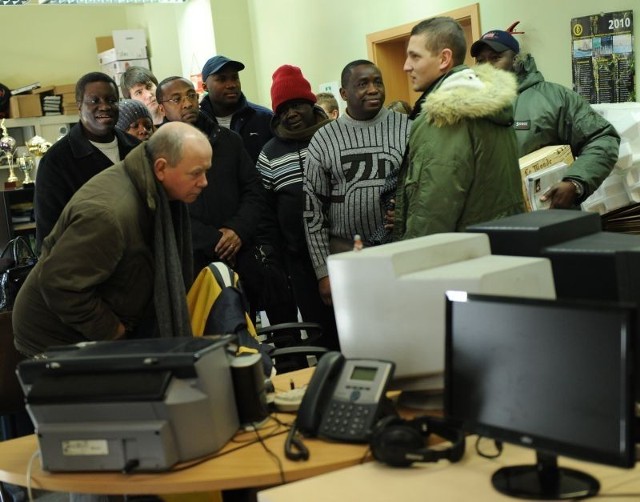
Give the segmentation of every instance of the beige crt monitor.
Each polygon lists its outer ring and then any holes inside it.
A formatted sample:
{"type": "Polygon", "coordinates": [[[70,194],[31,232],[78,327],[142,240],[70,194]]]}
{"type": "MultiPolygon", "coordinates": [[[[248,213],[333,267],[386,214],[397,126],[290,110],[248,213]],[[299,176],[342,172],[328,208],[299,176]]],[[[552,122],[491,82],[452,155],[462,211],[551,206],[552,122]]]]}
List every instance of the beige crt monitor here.
{"type": "Polygon", "coordinates": [[[327,261],[341,350],[346,357],[371,358],[390,360],[396,364],[394,385],[405,390],[441,390],[443,385],[445,322],[445,291],[458,290],[467,292],[549,299],[555,299],[555,291],[550,261],[545,258],[520,257],[491,255],[488,236],[481,233],[443,233],[330,256],[327,261]]]}

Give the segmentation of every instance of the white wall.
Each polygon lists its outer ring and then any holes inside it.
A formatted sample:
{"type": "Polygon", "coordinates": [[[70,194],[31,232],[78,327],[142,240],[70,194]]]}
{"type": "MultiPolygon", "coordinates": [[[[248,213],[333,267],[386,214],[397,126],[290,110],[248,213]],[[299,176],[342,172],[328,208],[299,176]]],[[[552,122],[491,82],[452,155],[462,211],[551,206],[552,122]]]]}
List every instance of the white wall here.
{"type": "MultiPolygon", "coordinates": [[[[246,67],[242,74],[243,89],[251,101],[270,106],[270,88],[272,72],[282,64],[300,65],[315,91],[319,84],[338,80],[343,66],[351,60],[367,57],[366,34],[417,21],[473,3],[468,0],[263,0],[190,0],[185,4],[119,6],[27,5],[1,8],[0,25],[0,81],[11,88],[38,80],[45,84],[74,83],[81,74],[98,69],[94,37],[111,34],[111,30],[141,28],[147,29],[153,71],[159,79],[176,74],[187,76],[217,52],[244,62],[246,67]]],[[[570,18],[606,11],[635,9],[636,22],[640,24],[636,0],[596,0],[481,0],[480,5],[481,29],[505,28],[518,19],[525,34],[519,37],[524,49],[533,52],[546,79],[571,86],[570,18]]],[[[634,49],[638,54],[640,34],[637,33],[634,49]]]]}
{"type": "MultiPolygon", "coordinates": [[[[252,21],[259,94],[251,97],[258,102],[269,103],[269,90],[273,71],[282,64],[293,64],[301,67],[315,90],[320,83],[339,79],[340,73],[345,64],[355,59],[367,57],[366,34],[419,20],[475,3],[467,0],[324,0],[249,0],[252,21]]],[[[519,37],[523,50],[531,52],[536,58],[539,68],[548,79],[571,87],[570,18],[597,13],[633,9],[636,16],[636,23],[640,24],[635,0],[609,0],[605,3],[600,0],[481,0],[480,4],[481,28],[483,32],[496,28],[505,29],[516,20],[520,20],[519,30],[527,32],[519,37]]],[[[637,27],[634,49],[638,55],[640,34],[637,27]]]]}

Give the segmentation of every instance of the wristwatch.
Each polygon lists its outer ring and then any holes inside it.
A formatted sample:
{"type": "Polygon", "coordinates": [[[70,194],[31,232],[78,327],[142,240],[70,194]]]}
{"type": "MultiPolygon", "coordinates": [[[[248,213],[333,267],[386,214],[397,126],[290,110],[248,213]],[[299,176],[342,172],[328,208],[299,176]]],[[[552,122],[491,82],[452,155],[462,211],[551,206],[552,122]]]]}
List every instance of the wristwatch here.
{"type": "Polygon", "coordinates": [[[576,193],[576,200],[578,200],[583,196],[584,192],[584,188],[583,184],[579,181],[572,178],[566,178],[562,181],[570,182],[574,185],[576,193]]]}

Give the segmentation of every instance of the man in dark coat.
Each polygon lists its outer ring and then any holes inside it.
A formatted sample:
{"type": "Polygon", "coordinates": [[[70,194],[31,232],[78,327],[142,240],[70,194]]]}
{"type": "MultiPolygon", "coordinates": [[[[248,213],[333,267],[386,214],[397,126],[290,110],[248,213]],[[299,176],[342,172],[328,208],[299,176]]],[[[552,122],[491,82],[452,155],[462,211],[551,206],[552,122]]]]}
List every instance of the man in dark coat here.
{"type": "Polygon", "coordinates": [[[252,160],[254,165],[264,144],[272,137],[270,122],[273,115],[271,111],[266,108],[248,101],[242,92],[239,74],[245,67],[243,63],[231,60],[224,56],[218,55],[209,59],[202,68],[203,88],[209,92],[200,104],[201,110],[212,120],[219,125],[236,132],[241,136],[245,147],[252,160]]]}
{"type": "Polygon", "coordinates": [[[165,123],[177,121],[192,124],[207,135],[213,149],[212,168],[208,174],[209,184],[199,199],[189,206],[192,230],[195,273],[199,271],[213,261],[224,261],[231,265],[239,275],[253,312],[258,310],[262,288],[262,280],[255,253],[255,247],[258,225],[265,211],[264,192],[255,166],[243,146],[241,138],[235,133],[218,125],[198,109],[198,96],[191,81],[174,75],[165,79],[158,86],[157,99],[165,115],[165,123]]]}
{"type": "Polygon", "coordinates": [[[304,208],[303,169],[309,143],[314,133],[330,121],[323,109],[316,104],[316,96],[312,93],[310,84],[303,76],[299,67],[284,65],[274,71],[271,90],[272,106],[275,114],[271,124],[275,136],[265,145],[260,155],[257,166],[267,193],[269,225],[264,228],[270,230],[269,240],[275,245],[282,256],[292,284],[295,300],[304,321],[321,323],[323,330],[323,335],[319,343],[333,350],[340,350],[333,308],[323,303],[318,292],[317,281],[307,247],[302,216],[304,208]]]}
{"type": "Polygon", "coordinates": [[[80,122],[71,127],[69,134],[55,143],[42,158],[37,171],[34,193],[34,200],[36,227],[36,246],[39,251],[43,240],[51,231],[66,204],[77,190],[92,177],[125,157],[140,141],[115,128],[119,116],[118,103],[119,96],[117,85],[113,79],[104,73],[92,72],[81,77],[76,84],[76,100],[80,116],[80,122]]]}

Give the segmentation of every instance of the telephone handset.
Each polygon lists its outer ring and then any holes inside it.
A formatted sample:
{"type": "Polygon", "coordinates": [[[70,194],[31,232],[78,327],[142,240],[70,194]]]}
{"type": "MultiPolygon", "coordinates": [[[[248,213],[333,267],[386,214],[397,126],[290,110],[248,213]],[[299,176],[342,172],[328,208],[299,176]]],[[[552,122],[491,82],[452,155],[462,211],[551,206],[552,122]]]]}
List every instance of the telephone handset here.
{"type": "Polygon", "coordinates": [[[297,429],[307,436],[318,436],[348,442],[367,442],[372,429],[379,417],[388,384],[393,375],[395,366],[393,362],[367,359],[345,359],[340,352],[329,352],[320,359],[300,405],[296,421],[297,429]]]}

